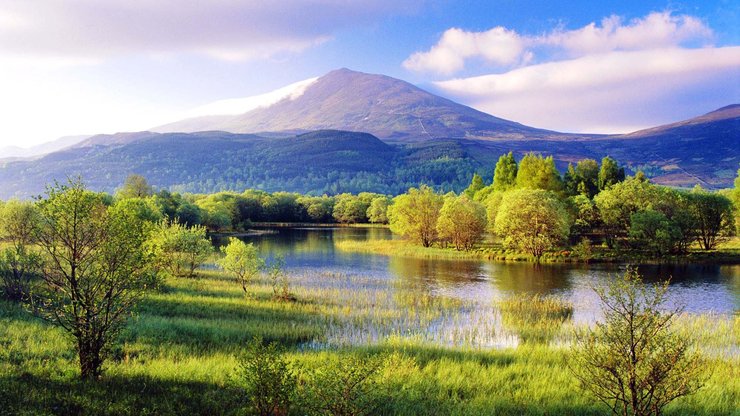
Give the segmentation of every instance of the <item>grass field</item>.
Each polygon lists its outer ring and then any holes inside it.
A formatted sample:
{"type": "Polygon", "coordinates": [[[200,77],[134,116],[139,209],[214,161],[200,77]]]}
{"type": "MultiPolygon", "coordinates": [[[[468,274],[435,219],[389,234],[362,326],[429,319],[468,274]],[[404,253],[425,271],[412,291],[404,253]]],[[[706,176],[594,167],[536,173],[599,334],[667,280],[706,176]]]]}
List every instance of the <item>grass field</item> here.
{"type": "MultiPolygon", "coordinates": [[[[147,295],[110,353],[103,378],[97,382],[80,382],[72,339],[61,330],[35,318],[18,305],[0,301],[0,415],[76,414],[85,415],[187,415],[252,414],[236,375],[237,355],[255,334],[280,344],[305,383],[312,370],[354,357],[387,356],[389,361],[379,372],[373,394],[378,414],[414,415],[599,415],[608,410],[580,391],[566,367],[572,328],[568,306],[551,299],[541,300],[549,324],[547,337],[531,337],[533,308],[513,300],[482,312],[472,322],[462,301],[417,292],[410,282],[389,282],[356,275],[296,273],[288,277],[296,302],[273,301],[267,280],[256,281],[249,297],[244,297],[238,284],[216,271],[202,273],[199,279],[171,279],[161,291],[147,295]],[[517,341],[504,348],[489,348],[486,341],[502,333],[517,341]],[[519,339],[524,330],[534,342],[519,339]]],[[[685,335],[695,337],[708,361],[707,370],[712,375],[697,394],[677,400],[666,409],[667,415],[736,415],[740,396],[739,316],[683,315],[678,327],[685,335]]],[[[293,414],[307,414],[303,405],[293,410],[293,414]]],[[[304,396],[303,404],[315,398],[304,396]]]]}

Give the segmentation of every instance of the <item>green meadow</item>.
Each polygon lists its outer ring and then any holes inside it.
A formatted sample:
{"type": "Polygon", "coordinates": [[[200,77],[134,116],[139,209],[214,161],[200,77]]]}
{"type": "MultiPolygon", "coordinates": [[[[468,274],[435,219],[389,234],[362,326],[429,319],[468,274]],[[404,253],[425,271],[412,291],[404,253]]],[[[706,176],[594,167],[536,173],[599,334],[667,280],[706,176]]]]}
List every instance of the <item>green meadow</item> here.
{"type": "MultiPolygon", "coordinates": [[[[579,389],[567,366],[574,329],[571,306],[555,297],[512,298],[482,306],[418,290],[413,281],[388,281],[356,274],[293,272],[287,277],[295,301],[273,300],[271,283],[263,276],[254,281],[246,298],[238,284],[219,270],[201,271],[197,279],[179,278],[169,279],[158,292],[148,292],[109,353],[101,381],[81,381],[72,338],[60,329],[38,319],[20,305],[0,300],[0,415],[218,415],[253,414],[237,371],[237,357],[254,335],[279,344],[299,379],[299,401],[290,414],[306,414],[315,398],[306,387],[318,370],[380,357],[384,360],[364,398],[376,404],[372,413],[396,415],[602,415],[609,410],[579,389]]],[[[693,338],[706,361],[707,382],[696,394],[676,400],[665,409],[666,415],[736,415],[740,396],[740,316],[683,314],[677,322],[680,333],[693,338]]]]}

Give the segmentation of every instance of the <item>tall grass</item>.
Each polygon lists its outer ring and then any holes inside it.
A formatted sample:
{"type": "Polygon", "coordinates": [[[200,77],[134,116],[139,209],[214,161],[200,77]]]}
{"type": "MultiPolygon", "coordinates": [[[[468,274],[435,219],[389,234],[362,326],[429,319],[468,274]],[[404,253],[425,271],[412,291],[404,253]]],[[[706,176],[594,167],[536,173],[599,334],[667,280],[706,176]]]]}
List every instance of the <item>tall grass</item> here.
{"type": "MultiPolygon", "coordinates": [[[[389,280],[356,274],[294,272],[289,275],[290,289],[298,301],[285,303],[274,299],[268,278],[256,279],[247,299],[236,282],[216,270],[207,270],[197,279],[171,279],[160,291],[146,296],[112,351],[102,381],[95,383],[79,381],[73,342],[63,331],[35,318],[16,304],[0,301],[0,414],[162,415],[175,414],[243,414],[248,405],[236,375],[237,355],[255,335],[288,348],[286,358],[309,373],[350,356],[369,357],[385,352],[394,356],[393,365],[383,367],[378,381],[383,414],[469,414],[598,415],[606,411],[578,390],[565,365],[573,325],[569,305],[554,297],[509,298],[494,304],[453,299],[418,287],[412,280],[389,280]],[[547,336],[538,338],[537,331],[552,331],[547,336]],[[543,322],[556,323],[545,329],[543,322]]],[[[740,364],[737,336],[740,316],[682,315],[678,321],[678,331],[697,338],[713,372],[706,386],[696,394],[677,401],[665,410],[668,415],[711,414],[734,414],[738,400],[740,364]]],[[[298,408],[293,414],[305,414],[298,408]]]]}

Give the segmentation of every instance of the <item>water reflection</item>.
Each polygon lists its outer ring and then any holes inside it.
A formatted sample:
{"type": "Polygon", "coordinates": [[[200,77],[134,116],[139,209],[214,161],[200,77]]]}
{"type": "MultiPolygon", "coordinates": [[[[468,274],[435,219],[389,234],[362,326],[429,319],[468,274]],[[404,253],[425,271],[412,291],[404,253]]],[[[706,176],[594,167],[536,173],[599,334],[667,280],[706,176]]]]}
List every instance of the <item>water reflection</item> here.
{"type": "MultiPolygon", "coordinates": [[[[438,296],[469,301],[488,306],[497,301],[515,294],[557,295],[572,302],[574,306],[573,321],[591,321],[599,315],[600,305],[591,287],[602,285],[623,272],[624,265],[535,265],[528,263],[497,263],[482,261],[457,261],[393,257],[341,252],[334,247],[336,242],[350,239],[361,241],[393,238],[389,230],[382,228],[310,228],[288,229],[272,229],[266,234],[241,237],[246,241],[255,243],[263,256],[283,255],[289,269],[298,269],[315,273],[346,273],[386,280],[393,290],[398,292],[398,299],[412,302],[414,292],[421,297],[438,296]]],[[[714,312],[731,315],[740,309],[740,265],[715,265],[675,264],[671,265],[648,265],[638,267],[646,282],[651,283],[670,277],[669,301],[684,305],[687,312],[714,312]]],[[[225,242],[217,239],[216,244],[225,242]]]]}

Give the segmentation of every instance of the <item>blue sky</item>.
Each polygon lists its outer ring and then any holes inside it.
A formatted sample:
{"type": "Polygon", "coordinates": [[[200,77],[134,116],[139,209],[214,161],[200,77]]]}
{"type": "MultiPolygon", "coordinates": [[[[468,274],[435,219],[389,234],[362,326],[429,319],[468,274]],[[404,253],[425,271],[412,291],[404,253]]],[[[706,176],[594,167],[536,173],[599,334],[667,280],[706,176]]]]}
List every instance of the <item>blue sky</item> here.
{"type": "Polygon", "coordinates": [[[301,0],[184,2],[176,0],[37,0],[2,0],[0,10],[0,108],[4,121],[0,127],[0,145],[31,145],[65,135],[140,130],[176,119],[191,109],[213,101],[259,94],[342,67],[400,78],[495,115],[535,126],[565,131],[624,132],[690,117],[740,100],[740,2],[727,0],[683,2],[669,1],[401,1],[301,0]]]}

